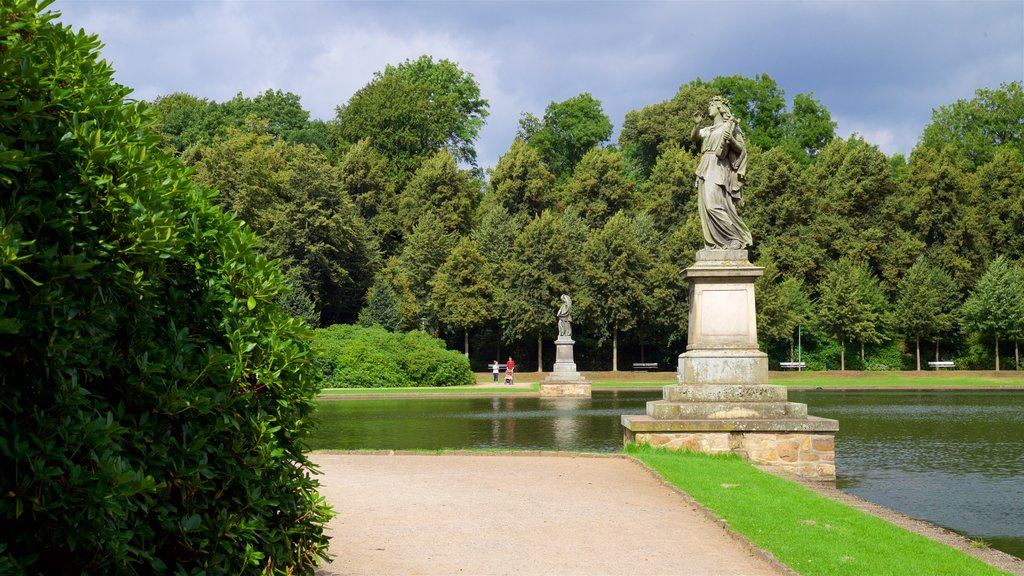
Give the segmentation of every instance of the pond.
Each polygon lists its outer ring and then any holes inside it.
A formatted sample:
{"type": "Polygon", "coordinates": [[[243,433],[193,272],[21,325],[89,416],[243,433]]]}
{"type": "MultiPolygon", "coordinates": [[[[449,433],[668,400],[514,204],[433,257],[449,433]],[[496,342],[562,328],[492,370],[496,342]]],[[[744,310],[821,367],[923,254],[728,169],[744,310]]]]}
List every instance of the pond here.
{"type": "MultiPolygon", "coordinates": [[[[1021,391],[938,392],[883,391],[790,391],[790,400],[807,403],[811,414],[840,420],[840,431],[837,437],[837,486],[849,493],[990,543],[994,547],[1024,558],[1024,395],[1021,391]]],[[[309,444],[315,449],[505,449],[615,452],[622,449],[622,433],[619,418],[622,414],[643,414],[646,401],[660,398],[660,391],[595,392],[592,399],[517,397],[329,400],[320,402],[319,417],[323,422],[309,444]]]]}

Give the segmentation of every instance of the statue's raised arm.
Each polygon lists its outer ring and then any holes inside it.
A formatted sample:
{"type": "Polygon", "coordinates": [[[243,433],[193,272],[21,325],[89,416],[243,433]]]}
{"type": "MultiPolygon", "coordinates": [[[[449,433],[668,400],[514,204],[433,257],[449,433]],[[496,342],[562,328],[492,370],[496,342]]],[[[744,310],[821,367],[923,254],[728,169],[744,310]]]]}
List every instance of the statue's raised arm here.
{"type": "Polygon", "coordinates": [[[717,96],[711,99],[708,111],[711,121],[711,126],[701,127],[698,118],[692,134],[693,139],[700,143],[700,158],[695,172],[698,206],[706,248],[725,250],[742,250],[753,244],[750,231],[737,213],[737,208],[742,206],[741,190],[746,172],[747,153],[743,134],[725,99],[717,96]]]}

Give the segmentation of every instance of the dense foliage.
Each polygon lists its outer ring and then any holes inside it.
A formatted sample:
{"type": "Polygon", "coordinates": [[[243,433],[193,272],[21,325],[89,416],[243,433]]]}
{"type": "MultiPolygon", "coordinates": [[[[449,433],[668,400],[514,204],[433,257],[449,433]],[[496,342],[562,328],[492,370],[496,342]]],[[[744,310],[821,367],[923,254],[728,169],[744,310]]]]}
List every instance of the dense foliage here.
{"type": "Polygon", "coordinates": [[[471,385],[474,381],[467,357],[457,352],[446,349],[444,342],[421,331],[392,332],[378,326],[366,327],[346,325],[335,325],[314,331],[314,347],[318,355],[316,363],[323,387],[355,388],[471,385]]]}
{"type": "Polygon", "coordinates": [[[0,387],[0,573],[77,574],[165,574],[311,573],[328,542],[322,528],[331,513],[320,497],[304,448],[316,391],[302,325],[273,303],[287,289],[279,266],[257,253],[257,236],[214,205],[215,192],[191,181],[179,161],[161,149],[143,105],[130,103],[128,89],[113,82],[111,68],[98,58],[99,39],[56,24],[44,1],[4,0],[0,31],[0,387]]]}
{"type": "MultiPolygon", "coordinates": [[[[583,93],[521,115],[516,136],[485,180],[475,163],[474,141],[488,108],[472,75],[450,62],[425,56],[386,68],[338,109],[338,117],[326,123],[310,119],[301,127],[294,96],[272,91],[219,104],[173,94],[165,100],[177,103],[163,125],[179,150],[218,186],[232,190],[241,177],[202,169],[239,133],[256,130],[275,136],[262,145],[280,149],[313,142],[324,153],[315,166],[339,184],[317,188],[338,197],[338,225],[317,236],[338,255],[332,269],[313,275],[314,262],[297,249],[283,250],[276,239],[266,243],[265,254],[279,258],[300,289],[286,303],[292,311],[325,324],[361,322],[442,335],[451,348],[468,348],[478,370],[499,355],[517,354],[524,370],[553,362],[556,309],[562,292],[572,295],[576,360],[583,369],[619,368],[630,361],[656,361],[669,370],[686,344],[687,286],[678,276],[702,245],[693,184],[697,150],[690,138],[694,115],[705,114],[711,96],[726,95],[747,138],[749,154],[742,215],[755,235],[750,258],[767,271],[758,284],[760,337],[773,362],[803,353],[817,367],[917,367],[923,345],[964,367],[991,368],[1024,336],[1016,316],[996,335],[982,324],[968,323],[960,308],[999,255],[1016,267],[1024,256],[1024,89],[1018,80],[937,109],[910,156],[887,155],[862,137],[836,138],[836,123],[825,104],[808,92],[789,97],[769,74],[692,79],[667,99],[626,113],[615,145],[608,142],[615,128],[594,94],[583,93]],[[195,110],[218,110],[211,117],[195,110]]],[[[265,170],[265,182],[287,182],[288,166],[265,170]]],[[[1011,273],[998,281],[1007,290],[1023,291],[1011,273]]],[[[240,213],[247,207],[226,194],[223,205],[240,213]]],[[[271,210],[284,215],[289,198],[271,210]]]]}

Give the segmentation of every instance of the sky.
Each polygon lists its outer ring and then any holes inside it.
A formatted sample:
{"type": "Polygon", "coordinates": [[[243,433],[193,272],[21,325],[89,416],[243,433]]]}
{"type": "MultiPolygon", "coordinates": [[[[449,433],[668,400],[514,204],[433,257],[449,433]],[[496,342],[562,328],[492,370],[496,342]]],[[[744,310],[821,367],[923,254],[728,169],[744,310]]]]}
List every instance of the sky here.
{"type": "Polygon", "coordinates": [[[249,98],[271,88],[296,93],[312,117],[326,120],[379,70],[424,55],[451,60],[475,77],[491,112],[476,144],[480,165],[493,166],[514,140],[520,115],[526,111],[542,117],[546,106],[587,91],[600,101],[618,133],[626,112],[673,98],[679,86],[699,77],[769,74],[791,100],[797,94],[811,92],[830,111],[841,138],[856,133],[888,154],[911,152],[936,108],[974,97],[978,88],[996,89],[1003,83],[1024,80],[1024,1],[718,1],[625,2],[621,1],[421,1],[415,2],[311,0],[285,1],[57,0],[49,9],[62,12],[61,22],[101,37],[103,57],[114,66],[117,81],[134,89],[135,98],[148,100],[178,91],[221,102],[240,92],[249,98]]]}

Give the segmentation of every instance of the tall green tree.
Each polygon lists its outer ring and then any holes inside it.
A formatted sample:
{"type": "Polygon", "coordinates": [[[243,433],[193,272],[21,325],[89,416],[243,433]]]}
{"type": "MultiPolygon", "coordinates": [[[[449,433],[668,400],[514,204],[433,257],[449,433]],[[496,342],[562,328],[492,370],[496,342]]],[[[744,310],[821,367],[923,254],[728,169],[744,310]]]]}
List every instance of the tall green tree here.
{"type": "Polygon", "coordinates": [[[156,119],[155,129],[161,135],[163,148],[179,154],[189,146],[209,142],[221,129],[224,123],[221,111],[215,102],[183,92],[178,92],[156,98],[151,105],[151,109],[156,119]]]}
{"type": "Polygon", "coordinates": [[[981,227],[991,250],[1004,254],[1011,258],[1018,260],[1024,259],[1024,161],[1021,154],[1013,150],[998,150],[992,160],[978,169],[976,173],[977,182],[972,209],[976,213],[980,213],[981,227]]]}
{"type": "Polygon", "coordinates": [[[0,406],[0,572],[15,574],[254,573],[312,573],[328,544],[324,529],[331,513],[321,497],[304,444],[310,432],[318,387],[312,376],[305,328],[273,303],[286,288],[280,267],[257,253],[258,238],[247,228],[213,204],[215,192],[190,180],[187,168],[159,146],[151,118],[126,87],[116,84],[97,37],[59,24],[45,1],[4,0],[0,20],[0,255],[0,380],[5,394],[0,406]]]}
{"type": "Polygon", "coordinates": [[[1024,155],[1024,125],[1020,120],[1024,115],[1024,82],[1019,80],[1009,83],[1002,83],[998,89],[979,88],[972,100],[961,100],[933,111],[931,123],[924,130],[921,140],[922,145],[939,151],[947,145],[953,145],[965,159],[970,170],[989,162],[1001,147],[1011,148],[1024,155]]]}
{"type": "Polygon", "coordinates": [[[433,279],[432,299],[437,311],[438,319],[445,324],[462,329],[464,333],[464,353],[469,358],[469,330],[480,326],[496,316],[496,302],[497,288],[491,279],[492,275],[485,260],[469,237],[465,237],[460,240],[433,279]]]}
{"type": "Polygon", "coordinates": [[[916,370],[921,371],[921,338],[932,338],[936,344],[936,361],[938,361],[938,344],[941,337],[950,333],[954,327],[959,300],[959,290],[951,277],[943,270],[932,264],[922,255],[900,280],[893,312],[895,329],[906,338],[912,338],[915,343],[916,370]]]}
{"type": "Polygon", "coordinates": [[[227,136],[197,149],[194,156],[197,180],[221,189],[221,207],[234,212],[264,238],[263,251],[268,257],[281,259],[286,270],[294,269],[302,290],[311,298],[324,324],[355,321],[365,292],[370,285],[378,264],[375,247],[366,225],[347,196],[340,188],[337,172],[317,148],[303,145],[292,145],[261,132],[246,132],[230,129],[227,136]]]}
{"type": "Polygon", "coordinates": [[[710,99],[718,93],[711,87],[702,84],[698,85],[682,85],[672,99],[627,112],[624,119],[618,142],[630,166],[635,168],[642,177],[648,177],[658,158],[670,148],[684,147],[692,153],[696,153],[690,138],[694,116],[706,114],[710,99]]]}
{"type": "Polygon", "coordinates": [[[522,128],[523,132],[528,136],[527,143],[538,151],[558,181],[563,182],[571,175],[575,167],[589,150],[609,140],[611,136],[613,127],[611,121],[603,111],[600,101],[596,99],[589,93],[583,93],[561,102],[553,102],[548,105],[539,129],[531,134],[532,129],[522,128]]]}
{"type": "Polygon", "coordinates": [[[640,183],[639,206],[641,211],[649,217],[655,229],[664,234],[672,231],[685,223],[689,216],[696,212],[694,177],[696,165],[696,158],[684,148],[669,145],[657,159],[649,177],[640,183]]]}
{"type": "Polygon", "coordinates": [[[503,333],[513,341],[533,336],[538,340],[538,371],[543,371],[542,344],[544,335],[555,328],[554,317],[561,294],[569,294],[574,300],[574,319],[578,313],[585,315],[587,303],[581,296],[581,272],[583,264],[580,247],[584,245],[589,232],[586,223],[573,212],[559,213],[546,210],[524,227],[515,241],[514,248],[505,268],[503,333]]]}
{"type": "Polygon", "coordinates": [[[877,281],[866,266],[844,256],[831,266],[828,273],[819,288],[820,294],[817,303],[817,323],[829,334],[839,340],[842,346],[841,355],[841,370],[845,370],[845,347],[848,340],[858,340],[862,343],[861,352],[863,362],[863,342],[878,343],[884,340],[886,315],[885,302],[877,281]]]}
{"type": "Polygon", "coordinates": [[[814,98],[813,93],[795,95],[791,110],[785,115],[780,145],[795,158],[806,161],[815,159],[820,151],[831,141],[835,138],[835,130],[837,123],[833,121],[829,110],[818,100],[814,98]]]}
{"type": "Polygon", "coordinates": [[[612,341],[612,371],[618,371],[618,353],[619,335],[636,327],[647,315],[651,307],[649,297],[651,285],[649,278],[653,262],[652,256],[642,240],[635,221],[621,212],[616,212],[605,225],[590,236],[583,248],[585,267],[583,282],[592,304],[592,313],[604,339],[610,337],[612,341]]]}
{"type": "Polygon", "coordinates": [[[481,194],[480,183],[465,171],[459,169],[453,156],[444,150],[440,150],[422,164],[410,180],[400,196],[398,204],[399,220],[405,229],[411,229],[422,217],[429,217],[439,222],[446,230],[460,234],[468,233],[472,226],[474,213],[480,201],[481,194]]]}
{"type": "Polygon", "coordinates": [[[565,187],[566,200],[568,205],[575,208],[582,217],[593,227],[601,227],[615,214],[622,210],[634,212],[637,202],[637,192],[635,182],[625,174],[624,160],[621,153],[609,149],[593,148],[581,159],[565,187]]]}
{"type": "Polygon", "coordinates": [[[1024,292],[1021,288],[1021,272],[1019,266],[1002,255],[992,261],[984,274],[971,291],[961,310],[963,330],[969,333],[973,332],[985,338],[992,338],[996,371],[1000,370],[1000,340],[1008,336],[1012,337],[1019,334],[1024,321],[1024,292]]]}
{"type": "MultiPolygon", "coordinates": [[[[706,84],[730,101],[731,109],[743,127],[747,142],[764,149],[769,149],[780,143],[785,135],[786,111],[786,103],[784,92],[768,74],[758,74],[753,79],[739,75],[717,77],[706,84]]],[[[699,78],[690,85],[699,86],[702,82],[699,78]]]]}
{"type": "Polygon", "coordinates": [[[344,106],[339,106],[337,110],[340,137],[349,143],[368,138],[376,150],[388,160],[392,176],[400,189],[421,163],[440,150],[447,150],[457,161],[476,166],[475,141],[488,114],[488,101],[481,97],[479,87],[472,74],[459,68],[457,64],[445,59],[434,61],[432,57],[424,55],[415,60],[408,60],[396,66],[388,65],[383,71],[377,72],[369,83],[354,94],[344,106]]]}
{"type": "Polygon", "coordinates": [[[399,257],[394,261],[390,275],[392,284],[403,303],[403,321],[408,329],[419,328],[429,332],[436,332],[437,311],[431,296],[435,274],[445,262],[459,240],[458,235],[446,228],[441,221],[425,214],[414,227],[405,244],[399,257]]]}
{"type": "Polygon", "coordinates": [[[536,148],[530,147],[523,140],[515,139],[508,152],[499,159],[490,178],[490,186],[495,202],[511,213],[523,213],[532,217],[538,215],[545,209],[556,207],[555,178],[547,168],[536,148]]]}
{"type": "Polygon", "coordinates": [[[398,214],[399,197],[393,181],[387,176],[385,159],[371,146],[369,139],[364,139],[350,146],[337,165],[340,188],[350,197],[363,219],[367,222],[383,253],[388,256],[396,254],[400,249],[405,230],[398,214]]]}
{"type": "Polygon", "coordinates": [[[359,326],[370,327],[376,325],[392,332],[398,331],[402,322],[401,312],[399,308],[398,297],[389,280],[384,274],[378,274],[366,296],[366,304],[360,311],[358,318],[359,326]]]}
{"type": "Polygon", "coordinates": [[[790,343],[790,361],[793,361],[793,342],[799,326],[808,322],[813,315],[813,306],[799,279],[782,277],[773,261],[766,261],[764,265],[764,273],[755,282],[757,310],[757,323],[759,335],[766,341],[786,341],[790,343]]]}

